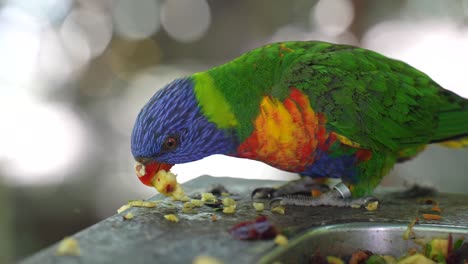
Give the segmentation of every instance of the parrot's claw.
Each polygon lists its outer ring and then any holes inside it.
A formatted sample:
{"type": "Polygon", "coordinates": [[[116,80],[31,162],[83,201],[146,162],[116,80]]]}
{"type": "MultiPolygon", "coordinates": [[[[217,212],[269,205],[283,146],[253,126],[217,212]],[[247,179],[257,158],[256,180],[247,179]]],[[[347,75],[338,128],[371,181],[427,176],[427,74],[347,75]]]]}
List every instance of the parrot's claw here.
{"type": "Polygon", "coordinates": [[[310,196],[302,195],[289,195],[281,197],[277,197],[270,200],[269,207],[271,208],[273,204],[278,202],[282,205],[306,206],[309,207],[327,206],[340,207],[345,207],[358,208],[365,207],[371,203],[378,201],[378,199],[372,196],[363,197],[354,199],[350,198],[352,194],[345,184],[339,182],[331,191],[327,192],[316,198],[310,196]]]}
{"type": "Polygon", "coordinates": [[[284,185],[278,188],[257,188],[252,191],[251,196],[252,199],[269,199],[291,195],[303,195],[305,196],[310,195],[313,190],[317,191],[320,193],[325,193],[330,190],[329,186],[321,182],[316,181],[309,177],[306,177],[299,180],[291,181],[284,185]]]}
{"type": "Polygon", "coordinates": [[[323,195],[317,198],[314,198],[310,196],[298,195],[292,196],[278,197],[271,199],[269,203],[270,209],[274,204],[279,202],[279,204],[285,206],[289,205],[298,206],[315,207],[324,206],[341,207],[345,207],[358,208],[365,207],[370,203],[378,201],[376,198],[371,196],[354,199],[344,199],[340,197],[335,195],[330,195],[331,192],[323,195]]]}
{"type": "Polygon", "coordinates": [[[257,199],[269,199],[273,198],[277,196],[276,193],[277,189],[273,188],[263,187],[265,188],[257,188],[253,190],[251,194],[251,198],[252,200],[257,199]]]}

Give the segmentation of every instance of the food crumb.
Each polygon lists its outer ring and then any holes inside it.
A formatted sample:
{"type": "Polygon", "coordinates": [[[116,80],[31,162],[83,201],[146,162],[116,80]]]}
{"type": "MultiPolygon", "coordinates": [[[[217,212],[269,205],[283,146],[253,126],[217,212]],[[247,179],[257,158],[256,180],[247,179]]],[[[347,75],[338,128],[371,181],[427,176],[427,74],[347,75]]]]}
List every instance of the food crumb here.
{"type": "Polygon", "coordinates": [[[234,205],[231,205],[223,208],[223,213],[227,214],[231,214],[235,213],[236,207],[235,203],[234,205]]]}
{"type": "Polygon", "coordinates": [[[365,208],[369,211],[374,211],[378,209],[379,203],[378,201],[373,201],[375,202],[372,202],[368,204],[367,204],[365,208]]]}
{"type": "Polygon", "coordinates": [[[223,264],[223,262],[217,258],[210,256],[206,256],[203,255],[195,257],[193,261],[191,262],[194,264],[223,264]]]}
{"type": "Polygon", "coordinates": [[[228,207],[234,205],[236,205],[236,201],[234,199],[227,197],[225,198],[223,198],[222,202],[224,206],[228,207]]]}
{"type": "Polygon", "coordinates": [[[285,207],[283,206],[278,206],[273,208],[272,207],[271,212],[284,215],[285,213],[285,207]]]}
{"type": "Polygon", "coordinates": [[[61,256],[76,256],[80,255],[80,249],[78,241],[74,238],[70,237],[65,237],[60,243],[56,251],[56,255],[61,256]]]}
{"type": "Polygon", "coordinates": [[[217,221],[217,216],[214,214],[211,215],[211,219],[213,222],[217,221]]]}
{"type": "Polygon", "coordinates": [[[174,222],[178,222],[179,220],[177,216],[173,214],[166,214],[168,215],[164,215],[164,218],[169,221],[174,222]]]}
{"type": "Polygon", "coordinates": [[[259,203],[255,202],[252,204],[256,211],[260,212],[264,210],[264,205],[263,203],[259,203]]]}
{"type": "Polygon", "coordinates": [[[436,205],[432,207],[431,210],[437,212],[442,212],[442,209],[438,206],[440,205],[436,205]]]}
{"type": "Polygon", "coordinates": [[[366,259],[367,260],[371,254],[368,252],[361,250],[357,250],[359,251],[354,252],[351,257],[349,261],[349,264],[354,264],[365,263],[366,259]]]}
{"type": "Polygon", "coordinates": [[[190,203],[194,205],[196,207],[200,207],[204,205],[204,201],[203,201],[199,199],[191,199],[190,203]]]}
{"type": "Polygon", "coordinates": [[[128,205],[135,207],[142,207],[151,208],[156,206],[157,204],[157,202],[148,201],[138,200],[130,200],[128,203],[128,205]]]}
{"type": "Polygon", "coordinates": [[[190,202],[186,202],[183,204],[183,208],[193,208],[196,206],[192,203],[190,202]]]}
{"type": "Polygon", "coordinates": [[[280,246],[286,246],[288,243],[288,239],[284,235],[278,234],[275,238],[274,240],[275,244],[279,245],[280,246]]]}
{"type": "Polygon", "coordinates": [[[441,220],[442,218],[442,216],[434,214],[422,214],[424,219],[427,220],[441,220]]]}
{"type": "Polygon", "coordinates": [[[132,207],[130,206],[132,205],[126,204],[122,206],[117,210],[118,215],[119,214],[132,207]]]}
{"type": "Polygon", "coordinates": [[[214,203],[217,201],[216,197],[211,193],[202,193],[201,197],[203,198],[201,199],[203,202],[214,203]]]}
{"type": "Polygon", "coordinates": [[[344,264],[343,260],[340,259],[340,258],[333,256],[327,256],[326,259],[327,263],[334,264],[344,264]]]}
{"type": "Polygon", "coordinates": [[[126,220],[130,220],[134,218],[134,215],[132,213],[128,213],[126,214],[122,217],[126,220]]]}

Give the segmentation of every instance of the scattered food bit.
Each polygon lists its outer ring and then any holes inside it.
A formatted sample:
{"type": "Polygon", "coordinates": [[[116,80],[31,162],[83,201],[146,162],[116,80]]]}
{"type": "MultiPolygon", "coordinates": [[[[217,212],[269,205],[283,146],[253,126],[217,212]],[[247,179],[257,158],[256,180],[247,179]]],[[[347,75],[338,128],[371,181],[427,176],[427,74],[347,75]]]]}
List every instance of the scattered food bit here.
{"type": "Polygon", "coordinates": [[[230,196],[230,193],[226,192],[222,192],[221,195],[221,196],[226,197],[230,196]]]}
{"type": "Polygon", "coordinates": [[[369,256],[373,255],[372,253],[368,251],[358,250],[351,255],[351,259],[349,260],[349,264],[354,264],[365,263],[365,259],[366,261],[369,257],[369,256]]]}
{"type": "Polygon", "coordinates": [[[201,201],[202,201],[206,203],[215,203],[217,202],[217,198],[211,193],[202,193],[201,198],[202,196],[201,201]]]}
{"type": "Polygon", "coordinates": [[[438,213],[442,212],[442,210],[437,203],[436,205],[435,205],[430,209],[435,212],[440,212],[438,213]]]}
{"type": "Polygon", "coordinates": [[[433,261],[422,254],[418,253],[418,254],[411,255],[404,258],[398,261],[398,264],[433,264],[437,263],[433,261]]]}
{"type": "Polygon", "coordinates": [[[288,243],[288,238],[281,234],[278,234],[275,238],[274,240],[275,244],[279,245],[280,246],[286,246],[288,243]]]}
{"type": "Polygon", "coordinates": [[[441,220],[442,218],[442,216],[435,214],[422,214],[423,218],[426,220],[441,220]]]}
{"type": "Polygon", "coordinates": [[[222,264],[224,263],[220,260],[214,257],[210,256],[202,256],[204,255],[195,257],[192,263],[195,264],[222,264]]]}
{"type": "Polygon", "coordinates": [[[271,212],[284,215],[285,213],[285,207],[283,206],[278,206],[273,208],[272,207],[271,212]]]}
{"type": "Polygon", "coordinates": [[[190,203],[191,202],[195,207],[200,207],[204,205],[204,201],[197,199],[191,199],[190,203]]]}
{"type": "Polygon", "coordinates": [[[448,254],[449,248],[449,241],[451,240],[447,239],[435,238],[430,243],[427,249],[428,253],[428,257],[433,259],[434,258],[438,257],[440,255],[446,258],[448,254]]]}
{"type": "Polygon", "coordinates": [[[256,211],[259,212],[263,211],[265,206],[264,205],[263,203],[259,203],[255,202],[252,204],[256,211]]]}
{"type": "Polygon", "coordinates": [[[277,228],[269,222],[266,216],[261,216],[252,221],[242,222],[236,225],[229,230],[229,232],[234,238],[242,240],[252,240],[267,239],[271,239],[275,238],[278,233],[279,233],[277,228]]]}
{"type": "Polygon", "coordinates": [[[60,243],[56,251],[56,255],[61,256],[79,256],[80,254],[80,249],[78,241],[74,238],[70,237],[65,237],[60,243]]]}
{"type": "MultiPolygon", "coordinates": [[[[393,264],[391,263],[397,264],[396,259],[395,262],[387,262],[387,261],[383,256],[375,255],[371,255],[366,261],[365,263],[368,264],[393,264]]],[[[389,261],[391,261],[390,258],[389,261]]]]}
{"type": "Polygon", "coordinates": [[[173,195],[172,194],[175,190],[177,183],[178,185],[176,175],[168,171],[163,170],[159,170],[153,179],[152,184],[157,190],[159,192],[164,195],[169,196],[173,195]]]}
{"type": "Polygon", "coordinates": [[[177,181],[177,175],[167,171],[163,170],[159,170],[153,180],[152,184],[157,190],[159,192],[164,195],[172,198],[177,201],[187,201],[190,199],[186,195],[181,185],[177,181]]]}
{"type": "Polygon", "coordinates": [[[466,254],[466,249],[461,249],[464,245],[464,239],[457,240],[453,245],[452,242],[452,236],[449,234],[448,239],[438,238],[434,238],[428,243],[423,242],[424,246],[420,251],[414,248],[409,248],[404,256],[399,257],[398,259],[393,256],[387,255],[380,255],[364,250],[356,250],[350,257],[345,255],[342,259],[334,256],[328,256],[326,259],[322,257],[318,251],[313,255],[311,257],[309,263],[337,263],[342,264],[346,263],[353,264],[414,264],[457,263],[463,263],[461,261],[465,258],[463,254],[466,254]],[[344,262],[343,260],[348,260],[348,262],[344,262]]]}
{"type": "Polygon", "coordinates": [[[379,205],[379,201],[375,201],[373,202],[372,202],[366,205],[365,208],[369,211],[374,211],[378,209],[379,205]]]}
{"type": "Polygon", "coordinates": [[[129,202],[128,200],[128,205],[138,207],[142,207],[143,201],[144,200],[130,200],[129,202]]]}
{"type": "Polygon", "coordinates": [[[387,264],[397,264],[397,259],[394,257],[389,255],[385,255],[381,257],[386,261],[384,262],[387,264]]]}
{"type": "Polygon", "coordinates": [[[351,206],[350,207],[354,209],[357,209],[361,208],[361,204],[351,204],[351,206]]]}
{"type": "Polygon", "coordinates": [[[217,221],[217,217],[216,214],[212,214],[211,216],[211,220],[214,222],[217,221]]]}
{"type": "Polygon", "coordinates": [[[117,210],[118,215],[119,214],[132,207],[130,206],[132,205],[126,204],[122,206],[117,210]]]}
{"type": "Polygon", "coordinates": [[[178,201],[186,202],[191,200],[190,199],[189,197],[185,195],[184,191],[181,186],[180,184],[177,184],[174,191],[170,196],[173,200],[178,201]]]}
{"type": "Polygon", "coordinates": [[[227,197],[223,199],[222,202],[224,206],[228,207],[234,205],[236,205],[237,204],[235,200],[231,198],[227,197]]]}
{"type": "Polygon", "coordinates": [[[326,263],[333,264],[345,264],[345,262],[339,258],[334,256],[327,256],[326,259],[326,263]]]}
{"type": "Polygon", "coordinates": [[[136,200],[132,200],[128,202],[128,205],[135,207],[143,207],[150,208],[154,207],[159,203],[151,201],[136,200]]]}
{"type": "Polygon", "coordinates": [[[227,214],[231,214],[235,213],[236,209],[236,204],[232,205],[231,205],[223,208],[223,213],[227,214]]]}
{"type": "Polygon", "coordinates": [[[196,206],[192,203],[190,202],[186,202],[183,204],[183,208],[193,208],[196,206]]]}
{"type": "Polygon", "coordinates": [[[166,214],[168,215],[164,215],[164,218],[169,221],[173,222],[177,222],[179,221],[178,217],[174,214],[166,214]]]}
{"type": "Polygon", "coordinates": [[[403,234],[403,239],[406,240],[410,239],[415,237],[415,234],[413,230],[414,225],[418,222],[418,218],[417,218],[413,220],[408,224],[407,228],[403,234]]]}
{"type": "Polygon", "coordinates": [[[132,213],[128,213],[123,216],[124,220],[130,220],[134,218],[134,215],[132,213]]]}
{"type": "Polygon", "coordinates": [[[156,206],[157,204],[156,202],[148,201],[143,201],[142,206],[142,207],[151,208],[156,206]]]}

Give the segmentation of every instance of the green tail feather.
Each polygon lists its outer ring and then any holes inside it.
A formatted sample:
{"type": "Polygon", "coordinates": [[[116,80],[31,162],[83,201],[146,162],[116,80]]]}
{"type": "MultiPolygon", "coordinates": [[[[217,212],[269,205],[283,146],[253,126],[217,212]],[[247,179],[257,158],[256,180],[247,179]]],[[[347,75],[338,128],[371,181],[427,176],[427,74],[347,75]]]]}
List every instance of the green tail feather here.
{"type": "Polygon", "coordinates": [[[444,98],[449,102],[440,112],[439,116],[439,121],[433,138],[432,143],[435,143],[451,141],[458,141],[460,142],[464,140],[468,137],[468,100],[461,97],[449,91],[443,91],[444,98]]]}

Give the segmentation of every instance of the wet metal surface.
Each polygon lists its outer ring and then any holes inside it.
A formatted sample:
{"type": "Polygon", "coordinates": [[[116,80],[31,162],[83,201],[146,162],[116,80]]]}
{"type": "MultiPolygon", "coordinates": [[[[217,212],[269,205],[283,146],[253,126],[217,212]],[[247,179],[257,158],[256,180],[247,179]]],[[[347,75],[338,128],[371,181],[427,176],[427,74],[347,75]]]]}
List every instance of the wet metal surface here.
{"type": "MultiPolygon", "coordinates": [[[[204,206],[192,214],[181,213],[182,203],[166,199],[154,208],[132,208],[126,211],[134,213],[134,219],[124,221],[122,214],[113,216],[74,235],[79,242],[81,250],[80,256],[55,256],[57,244],[45,249],[26,259],[21,263],[176,263],[191,263],[194,257],[201,255],[209,255],[219,258],[225,263],[255,263],[276,248],[272,241],[239,241],[232,238],[227,230],[238,222],[255,219],[259,214],[252,207],[249,194],[254,188],[278,185],[273,181],[251,180],[203,176],[184,184],[184,188],[189,195],[208,191],[212,185],[222,184],[232,193],[239,194],[242,199],[238,201],[237,212],[232,215],[227,215],[210,207],[204,206]],[[180,220],[177,224],[164,219],[164,214],[176,213],[180,220]],[[213,213],[217,217],[215,222],[212,217],[213,213]]],[[[387,190],[380,190],[374,195],[383,202],[377,211],[370,212],[363,209],[321,207],[317,208],[287,207],[285,215],[272,214],[268,209],[262,213],[288,236],[290,240],[312,228],[346,223],[369,222],[406,226],[412,219],[419,218],[419,223],[416,227],[430,225],[468,229],[468,195],[440,194],[431,197],[440,204],[442,220],[422,220],[422,213],[432,213],[432,206],[421,203],[420,198],[398,198],[394,193],[387,190]]],[[[150,200],[162,200],[161,196],[157,195],[150,200]]]]}
{"type": "Polygon", "coordinates": [[[416,237],[407,240],[403,239],[403,233],[407,230],[408,226],[404,224],[357,222],[359,223],[352,223],[331,225],[315,228],[301,235],[292,241],[285,247],[278,247],[261,259],[260,263],[271,263],[278,261],[281,263],[309,263],[307,260],[313,255],[318,252],[324,256],[330,255],[335,256],[349,256],[354,253],[357,249],[366,249],[376,254],[383,255],[403,256],[407,254],[409,248],[417,249],[421,250],[421,244],[429,243],[432,238],[440,238],[447,239],[450,234],[455,242],[459,239],[468,238],[468,228],[459,228],[431,225],[417,225],[412,229],[416,237]]]}

